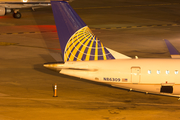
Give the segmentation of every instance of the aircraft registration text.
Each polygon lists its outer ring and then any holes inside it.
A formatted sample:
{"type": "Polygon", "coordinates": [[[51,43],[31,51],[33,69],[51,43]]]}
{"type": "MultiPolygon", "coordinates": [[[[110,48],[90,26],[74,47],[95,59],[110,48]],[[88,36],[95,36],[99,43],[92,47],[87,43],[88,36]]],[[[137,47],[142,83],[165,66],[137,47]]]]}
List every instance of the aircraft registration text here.
{"type": "Polygon", "coordinates": [[[106,77],[106,79],[104,76],[103,80],[105,81],[109,81],[120,82],[120,78],[110,78],[106,77]]]}

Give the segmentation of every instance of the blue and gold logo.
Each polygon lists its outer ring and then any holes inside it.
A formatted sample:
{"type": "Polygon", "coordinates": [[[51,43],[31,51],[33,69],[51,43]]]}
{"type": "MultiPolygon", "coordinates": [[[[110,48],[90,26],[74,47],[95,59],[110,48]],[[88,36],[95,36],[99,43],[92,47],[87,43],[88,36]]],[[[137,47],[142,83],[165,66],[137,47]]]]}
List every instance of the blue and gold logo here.
{"type": "Polygon", "coordinates": [[[100,41],[92,32],[89,28],[89,27],[86,26],[80,29],[72,35],[68,42],[67,42],[64,53],[64,61],[81,61],[98,60],[102,60],[115,59],[111,53],[106,49],[100,41]]]}

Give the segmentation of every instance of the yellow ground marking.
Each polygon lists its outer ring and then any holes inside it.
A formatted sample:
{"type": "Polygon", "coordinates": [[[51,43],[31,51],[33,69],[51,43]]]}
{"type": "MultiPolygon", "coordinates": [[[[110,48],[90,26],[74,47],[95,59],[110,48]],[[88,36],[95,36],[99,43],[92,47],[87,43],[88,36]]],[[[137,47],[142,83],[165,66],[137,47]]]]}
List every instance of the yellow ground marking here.
{"type": "Polygon", "coordinates": [[[12,43],[4,42],[0,42],[0,46],[5,46],[12,45],[16,45],[18,43],[12,43]]]}
{"type": "Polygon", "coordinates": [[[100,28],[93,28],[93,30],[100,29],[106,30],[111,29],[124,29],[137,28],[143,28],[152,27],[156,27],[169,26],[178,26],[178,24],[166,24],[162,25],[150,25],[136,26],[128,26],[118,27],[114,27],[100,28]]]}
{"type": "Polygon", "coordinates": [[[119,6],[105,6],[95,7],[91,7],[77,8],[73,8],[76,9],[81,9],[79,10],[84,9],[104,9],[117,8],[130,7],[138,7],[151,6],[164,6],[175,5],[179,5],[180,3],[168,3],[166,4],[152,4],[138,5],[133,5],[119,6]]]}
{"type": "Polygon", "coordinates": [[[131,26],[131,28],[137,28],[137,26],[131,26]]]}
{"type": "Polygon", "coordinates": [[[143,27],[148,27],[146,26],[140,26],[143,27]]]}
{"type": "Polygon", "coordinates": [[[12,35],[23,34],[27,34],[38,33],[42,33],[40,32],[17,32],[15,33],[0,33],[0,35],[12,35]]]}
{"type": "MultiPolygon", "coordinates": [[[[90,30],[95,30],[100,29],[104,30],[111,29],[123,29],[138,28],[152,27],[156,27],[169,26],[179,26],[179,24],[164,24],[160,25],[150,25],[136,26],[129,26],[115,27],[111,27],[103,28],[105,27],[101,28],[93,28],[90,30]]],[[[42,31],[44,32],[39,31],[37,32],[23,32],[9,33],[0,33],[0,35],[11,35],[26,34],[33,34],[40,33],[51,32],[53,31],[42,31]]]]}
{"type": "Polygon", "coordinates": [[[19,34],[17,33],[12,33],[15,34],[19,34]]]}

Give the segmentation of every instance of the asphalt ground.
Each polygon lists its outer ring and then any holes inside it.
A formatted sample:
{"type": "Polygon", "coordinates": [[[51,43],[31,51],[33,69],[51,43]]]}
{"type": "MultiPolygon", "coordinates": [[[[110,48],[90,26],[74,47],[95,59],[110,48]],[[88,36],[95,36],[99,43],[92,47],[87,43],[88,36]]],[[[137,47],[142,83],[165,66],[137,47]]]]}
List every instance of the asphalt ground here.
{"type": "MultiPolygon", "coordinates": [[[[130,92],[126,90],[112,87],[107,85],[73,77],[62,75],[53,71],[51,71],[43,67],[43,63],[56,61],[49,55],[49,44],[55,47],[53,48],[59,49],[58,38],[51,8],[49,6],[48,8],[38,9],[34,12],[30,10],[22,10],[22,19],[14,19],[11,14],[0,17],[0,103],[0,120],[38,120],[42,119],[47,120],[53,119],[70,120],[138,120],[167,119],[176,120],[180,119],[179,111],[180,105],[178,98],[135,92],[130,92]],[[58,86],[58,97],[53,97],[53,86],[56,82],[58,86]]],[[[180,52],[180,46],[179,42],[180,34],[179,35],[180,23],[180,3],[176,0],[164,0],[163,2],[160,0],[141,0],[135,1],[131,0],[127,1],[123,0],[116,0],[112,1],[108,0],[85,0],[76,0],[71,3],[72,6],[89,27],[92,28],[93,32],[101,41],[107,47],[134,58],[134,56],[138,56],[140,58],[169,58],[170,56],[163,39],[168,39],[180,52]]]]}

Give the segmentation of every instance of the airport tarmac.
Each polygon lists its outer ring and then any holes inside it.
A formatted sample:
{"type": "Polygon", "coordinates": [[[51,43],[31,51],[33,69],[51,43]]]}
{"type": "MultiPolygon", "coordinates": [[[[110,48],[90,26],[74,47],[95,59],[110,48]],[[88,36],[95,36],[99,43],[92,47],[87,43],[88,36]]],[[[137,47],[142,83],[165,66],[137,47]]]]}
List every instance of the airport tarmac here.
{"type": "MultiPolygon", "coordinates": [[[[63,75],[53,71],[51,71],[43,67],[43,63],[52,62],[56,61],[50,56],[47,43],[50,43],[59,49],[59,45],[57,44],[58,38],[51,8],[47,8],[39,9],[34,12],[27,10],[22,10],[22,19],[14,19],[11,14],[0,17],[0,77],[0,120],[75,120],[142,120],[163,119],[180,120],[180,102],[178,98],[148,94],[136,92],[130,92],[127,90],[116,88],[100,83],[63,75]],[[58,86],[58,97],[53,97],[53,86],[56,82],[58,86]]],[[[71,4],[72,6],[89,27],[92,28],[93,32],[101,41],[107,47],[134,58],[134,56],[138,56],[140,58],[170,58],[169,52],[163,39],[168,39],[180,52],[180,36],[179,32],[180,28],[180,2],[177,0],[164,0],[163,2],[160,0],[139,0],[135,1],[117,0],[109,1],[111,0],[74,0],[71,4]]]]}

